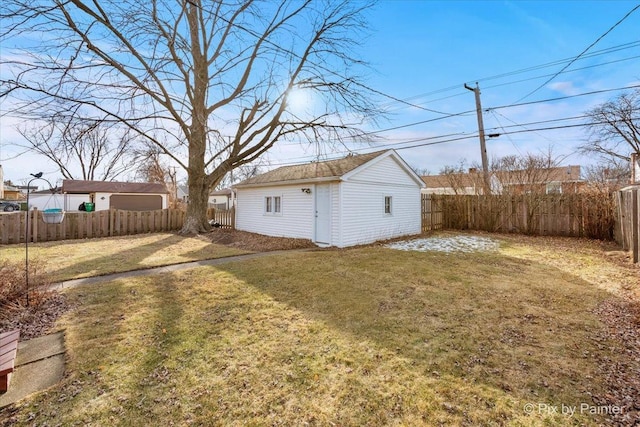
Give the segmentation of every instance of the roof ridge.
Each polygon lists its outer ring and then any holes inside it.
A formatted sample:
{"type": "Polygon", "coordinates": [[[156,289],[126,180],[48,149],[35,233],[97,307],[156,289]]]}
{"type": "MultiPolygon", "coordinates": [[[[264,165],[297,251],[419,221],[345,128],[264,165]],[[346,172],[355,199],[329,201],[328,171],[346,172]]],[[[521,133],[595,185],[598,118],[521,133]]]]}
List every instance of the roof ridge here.
{"type": "Polygon", "coordinates": [[[338,178],[381,155],[392,150],[380,150],[371,153],[351,154],[341,158],[321,161],[315,161],[284,166],[272,170],[240,182],[236,186],[303,180],[338,178]]]}

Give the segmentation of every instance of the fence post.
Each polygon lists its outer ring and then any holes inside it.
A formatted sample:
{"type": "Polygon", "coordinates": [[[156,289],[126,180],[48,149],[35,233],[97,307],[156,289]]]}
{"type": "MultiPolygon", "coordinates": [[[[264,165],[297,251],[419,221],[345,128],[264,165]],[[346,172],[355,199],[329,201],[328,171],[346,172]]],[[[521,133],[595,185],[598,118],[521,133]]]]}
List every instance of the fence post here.
{"type": "Polygon", "coordinates": [[[639,232],[640,220],[638,202],[638,195],[639,189],[632,190],[632,236],[633,258],[633,263],[639,263],[639,239],[640,237],[639,232]]]}
{"type": "Polygon", "coordinates": [[[31,227],[30,233],[31,231],[31,235],[30,237],[33,243],[36,243],[38,238],[38,212],[37,208],[35,208],[31,211],[32,217],[30,221],[31,227]]]}
{"type": "Polygon", "coordinates": [[[235,230],[236,211],[236,208],[237,207],[233,206],[231,212],[231,228],[235,230]]]}
{"type": "Polygon", "coordinates": [[[429,226],[429,230],[434,230],[434,205],[430,195],[427,195],[427,197],[425,200],[426,204],[429,208],[429,218],[430,222],[429,226]]]}

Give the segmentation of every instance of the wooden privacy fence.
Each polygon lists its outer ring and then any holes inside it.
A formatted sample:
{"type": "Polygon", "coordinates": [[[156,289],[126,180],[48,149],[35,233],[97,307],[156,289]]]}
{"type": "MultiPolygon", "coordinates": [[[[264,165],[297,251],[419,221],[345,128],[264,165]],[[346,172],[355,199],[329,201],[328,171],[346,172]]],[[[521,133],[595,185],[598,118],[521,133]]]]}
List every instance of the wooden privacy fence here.
{"type": "Polygon", "coordinates": [[[633,262],[638,264],[639,260],[640,232],[640,187],[626,189],[616,193],[617,217],[615,235],[616,241],[627,251],[632,251],[633,255],[633,262]]]}
{"type": "MultiPolygon", "coordinates": [[[[168,209],[148,211],[131,211],[113,209],[91,212],[66,212],[62,224],[47,224],[42,221],[42,212],[37,210],[29,211],[29,231],[28,235],[31,242],[105,237],[180,230],[183,225],[185,217],[185,211],[181,209],[168,209]]],[[[24,243],[26,234],[25,229],[27,212],[22,211],[13,213],[0,214],[0,244],[9,244],[24,243]]],[[[234,228],[235,220],[235,209],[226,210],[208,209],[207,214],[209,219],[213,219],[222,226],[228,228],[234,228]]]]}
{"type": "Polygon", "coordinates": [[[436,195],[423,194],[421,198],[422,214],[422,232],[443,229],[443,223],[442,198],[436,195]]]}
{"type": "Polygon", "coordinates": [[[235,208],[233,207],[227,210],[222,210],[213,208],[209,208],[207,212],[207,218],[208,218],[221,226],[221,227],[235,229],[235,208]]]}
{"type": "Polygon", "coordinates": [[[24,243],[27,233],[25,233],[26,215],[30,214],[28,239],[32,242],[105,237],[178,230],[183,226],[185,212],[178,209],[168,209],[149,211],[129,211],[112,209],[92,212],[66,212],[62,224],[48,224],[42,221],[42,212],[38,210],[0,215],[0,244],[7,244],[24,243]]]}
{"type": "Polygon", "coordinates": [[[615,225],[615,203],[613,195],[598,194],[542,195],[422,195],[422,223],[424,231],[441,228],[479,230],[494,232],[504,232],[543,235],[586,237],[601,239],[612,239],[615,225]]]}

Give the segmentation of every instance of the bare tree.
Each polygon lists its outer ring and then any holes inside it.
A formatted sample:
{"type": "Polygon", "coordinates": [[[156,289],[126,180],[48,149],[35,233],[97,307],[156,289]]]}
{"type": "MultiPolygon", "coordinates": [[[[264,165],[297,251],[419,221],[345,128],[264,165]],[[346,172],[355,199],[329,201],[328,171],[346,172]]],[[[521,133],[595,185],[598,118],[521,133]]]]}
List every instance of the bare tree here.
{"type": "Polygon", "coordinates": [[[522,197],[524,212],[527,220],[524,227],[524,231],[529,234],[536,234],[539,222],[534,220],[540,213],[543,200],[548,190],[548,185],[558,181],[557,172],[560,159],[554,155],[550,147],[546,153],[537,154],[529,153],[519,156],[513,155],[492,159],[491,172],[499,184],[501,194],[497,201],[492,220],[497,223],[500,214],[513,196],[522,197]]]}
{"type": "Polygon", "coordinates": [[[624,93],[615,98],[596,107],[587,112],[590,121],[588,124],[589,140],[580,147],[581,152],[588,154],[597,154],[607,159],[614,159],[628,161],[630,153],[640,153],[640,88],[635,91],[624,93]]]}
{"type": "Polygon", "coordinates": [[[584,174],[585,180],[590,190],[605,194],[615,191],[628,184],[630,180],[630,174],[628,162],[614,158],[610,161],[602,162],[594,165],[586,166],[584,174]]]}
{"type": "Polygon", "coordinates": [[[482,182],[482,177],[481,175],[478,182],[478,173],[474,172],[474,168],[467,168],[467,163],[466,159],[462,159],[457,164],[444,166],[440,169],[439,180],[443,186],[449,187],[453,193],[458,195],[467,194],[480,194],[484,185],[482,182]]]}
{"type": "Polygon", "coordinates": [[[557,180],[555,176],[555,169],[559,164],[559,159],[553,155],[552,150],[548,150],[546,153],[538,154],[528,153],[519,156],[515,155],[511,155],[493,159],[490,167],[492,175],[495,176],[501,188],[502,194],[545,194],[547,190],[547,184],[557,180]]]}
{"type": "Polygon", "coordinates": [[[431,175],[431,171],[427,168],[421,167],[414,165],[410,165],[411,168],[417,175],[422,176],[427,176],[431,175]]]}
{"type": "Polygon", "coordinates": [[[260,174],[270,163],[265,159],[263,157],[262,159],[258,159],[254,162],[243,165],[229,173],[220,181],[216,189],[220,190],[231,187],[235,184],[260,174]]]}
{"type": "Polygon", "coordinates": [[[0,41],[7,47],[9,39],[25,48],[21,53],[13,49],[2,64],[6,71],[0,81],[0,97],[12,97],[12,114],[28,118],[51,117],[60,101],[73,102],[83,107],[88,117],[106,116],[156,144],[159,150],[187,172],[190,201],[182,233],[197,233],[209,229],[206,214],[208,194],[230,170],[255,161],[280,140],[339,141],[345,136],[357,134],[362,123],[380,112],[373,104],[373,93],[362,84],[362,63],[351,51],[362,40],[363,14],[370,4],[345,0],[283,0],[279,2],[262,2],[255,0],[179,0],[175,1],[79,0],[40,2],[21,0],[5,0],[0,15],[3,23],[0,41]],[[315,106],[297,107],[293,101],[297,91],[305,91],[321,101],[315,106]],[[39,44],[27,44],[35,38],[39,44]]]}
{"type": "Polygon", "coordinates": [[[57,115],[46,122],[22,126],[18,130],[28,144],[24,148],[44,156],[56,164],[64,178],[75,179],[107,181],[113,180],[122,174],[129,171],[136,160],[131,156],[136,135],[127,129],[118,129],[118,125],[100,120],[91,120],[79,119],[74,116],[57,115]]]}
{"type": "Polygon", "coordinates": [[[168,165],[162,161],[160,152],[154,145],[149,145],[145,150],[138,152],[136,157],[138,158],[137,174],[143,181],[148,182],[161,183],[165,185],[169,193],[168,197],[170,206],[176,208],[178,204],[177,195],[177,173],[168,165]]]}
{"type": "Polygon", "coordinates": [[[440,170],[440,174],[443,178],[444,182],[451,188],[454,194],[458,195],[473,194],[475,195],[482,194],[484,190],[483,174],[477,172],[479,166],[475,165],[471,168],[467,168],[467,164],[465,159],[461,159],[457,165],[446,165],[440,170]]]}

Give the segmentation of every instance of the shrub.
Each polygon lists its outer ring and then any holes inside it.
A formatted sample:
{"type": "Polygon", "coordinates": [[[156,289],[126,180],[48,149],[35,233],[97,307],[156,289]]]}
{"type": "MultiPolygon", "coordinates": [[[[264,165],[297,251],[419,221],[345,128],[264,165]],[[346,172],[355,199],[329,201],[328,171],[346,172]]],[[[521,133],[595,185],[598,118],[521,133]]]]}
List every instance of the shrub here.
{"type": "Polygon", "coordinates": [[[21,309],[27,305],[37,307],[44,303],[51,295],[54,292],[48,289],[50,284],[45,269],[45,262],[38,259],[34,259],[29,261],[29,289],[27,289],[25,270],[24,263],[2,260],[0,270],[0,316],[5,317],[17,309],[21,309]]]}

